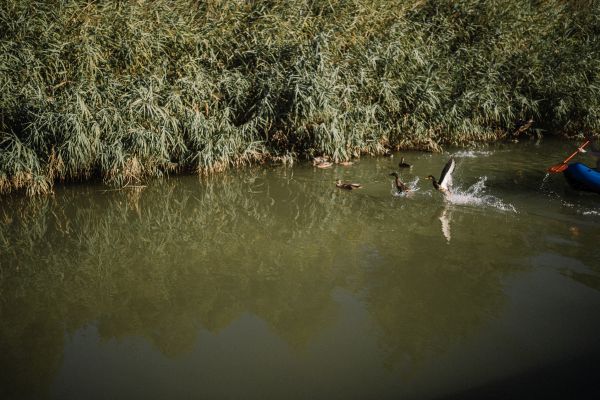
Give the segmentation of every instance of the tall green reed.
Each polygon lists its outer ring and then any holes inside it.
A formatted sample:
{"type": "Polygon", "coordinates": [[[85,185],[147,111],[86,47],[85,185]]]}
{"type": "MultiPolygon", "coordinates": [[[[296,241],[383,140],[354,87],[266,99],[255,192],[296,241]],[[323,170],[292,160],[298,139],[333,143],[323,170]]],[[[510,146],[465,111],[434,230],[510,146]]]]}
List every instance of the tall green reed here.
{"type": "Polygon", "coordinates": [[[324,153],[339,161],[369,153],[378,155],[389,148],[439,150],[442,145],[462,145],[501,138],[513,129],[515,119],[535,118],[537,128],[569,135],[597,131],[600,121],[599,49],[600,5],[592,0],[584,5],[561,1],[409,1],[392,4],[386,1],[218,1],[160,0],[144,2],[32,1],[5,0],[0,10],[0,193],[23,188],[30,194],[50,192],[55,181],[99,177],[107,183],[121,186],[178,170],[207,174],[234,166],[271,160],[287,162],[324,153]]]}

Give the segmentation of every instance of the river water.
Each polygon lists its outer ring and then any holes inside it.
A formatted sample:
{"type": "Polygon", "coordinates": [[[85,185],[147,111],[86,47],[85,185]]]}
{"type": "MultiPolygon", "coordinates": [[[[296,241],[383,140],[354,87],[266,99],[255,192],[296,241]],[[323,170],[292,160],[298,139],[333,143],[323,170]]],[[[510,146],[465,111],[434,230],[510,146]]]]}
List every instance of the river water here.
{"type": "Polygon", "coordinates": [[[471,150],[450,149],[444,154],[406,152],[391,158],[364,157],[352,165],[318,169],[307,163],[247,168],[206,179],[186,175],[153,181],[144,189],[109,190],[100,184],[72,184],[58,187],[54,196],[33,199],[11,194],[0,201],[0,397],[68,399],[163,398],[410,399],[552,396],[567,398],[599,394],[600,325],[600,195],[571,191],[561,175],[545,176],[545,168],[559,162],[575,148],[573,143],[547,141],[485,147],[471,150]],[[438,174],[451,154],[457,159],[452,197],[446,199],[423,177],[438,174]],[[401,176],[415,188],[408,197],[394,194],[391,176],[402,154],[414,167],[401,176]],[[348,191],[334,187],[336,178],[362,183],[363,189],[348,191]]]}

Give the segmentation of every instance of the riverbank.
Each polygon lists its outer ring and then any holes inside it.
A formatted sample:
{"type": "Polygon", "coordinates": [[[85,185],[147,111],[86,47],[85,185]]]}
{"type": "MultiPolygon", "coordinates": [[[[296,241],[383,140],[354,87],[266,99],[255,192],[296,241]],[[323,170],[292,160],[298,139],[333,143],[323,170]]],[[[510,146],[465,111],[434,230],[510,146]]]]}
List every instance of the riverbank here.
{"type": "Polygon", "coordinates": [[[0,193],[25,189],[29,195],[50,193],[56,180],[82,180],[98,176],[111,185],[137,184],[150,177],[183,171],[207,174],[244,164],[273,160],[287,163],[324,154],[337,161],[399,149],[440,150],[440,146],[499,140],[514,131],[515,120],[534,118],[534,127],[567,135],[592,132],[600,128],[600,45],[600,8],[595,2],[575,6],[559,0],[535,4],[523,1],[411,1],[392,6],[386,1],[250,1],[246,2],[165,0],[151,2],[25,1],[8,0],[0,12],[3,29],[0,45],[0,193]]]}

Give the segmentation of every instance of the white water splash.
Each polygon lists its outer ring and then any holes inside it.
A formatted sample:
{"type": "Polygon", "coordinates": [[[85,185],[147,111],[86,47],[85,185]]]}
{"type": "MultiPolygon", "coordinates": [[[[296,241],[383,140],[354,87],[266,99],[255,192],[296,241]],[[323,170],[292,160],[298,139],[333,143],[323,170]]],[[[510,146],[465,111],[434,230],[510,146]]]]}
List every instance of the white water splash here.
{"type": "Polygon", "coordinates": [[[419,180],[419,179],[418,175],[414,180],[408,183],[408,186],[410,190],[414,192],[419,190],[418,184],[419,180]]]}
{"type": "Polygon", "coordinates": [[[583,211],[582,214],[585,215],[591,215],[598,216],[600,215],[600,211],[590,210],[586,211],[583,211]]]}
{"type": "Polygon", "coordinates": [[[577,214],[585,216],[600,216],[600,210],[596,207],[590,207],[582,205],[577,203],[569,202],[565,200],[561,200],[561,206],[574,210],[577,214]]]}
{"type": "Polygon", "coordinates": [[[543,179],[542,180],[539,190],[544,190],[545,185],[548,181],[550,177],[550,173],[546,173],[543,179]]]}
{"type": "Polygon", "coordinates": [[[477,158],[483,156],[488,156],[492,154],[492,152],[490,151],[474,150],[462,150],[464,151],[459,151],[453,154],[454,157],[461,158],[477,158]]]}
{"type": "Polygon", "coordinates": [[[517,212],[515,207],[511,204],[505,203],[500,199],[494,196],[484,194],[487,177],[483,176],[477,182],[464,191],[459,188],[453,188],[451,192],[445,196],[446,201],[453,204],[460,205],[469,205],[495,208],[504,211],[517,212]]]}

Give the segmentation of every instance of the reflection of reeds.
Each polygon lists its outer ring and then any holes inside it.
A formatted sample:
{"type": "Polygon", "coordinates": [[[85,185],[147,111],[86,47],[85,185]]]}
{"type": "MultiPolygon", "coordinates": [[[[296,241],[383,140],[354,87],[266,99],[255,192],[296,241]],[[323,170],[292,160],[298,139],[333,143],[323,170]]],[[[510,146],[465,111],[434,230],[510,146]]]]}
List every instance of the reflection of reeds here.
{"type": "MultiPolygon", "coordinates": [[[[253,168],[237,174],[203,177],[200,185],[192,176],[148,186],[137,199],[125,190],[106,191],[88,186],[62,188],[55,196],[26,199],[9,195],[0,204],[0,351],[7,356],[0,359],[0,395],[10,398],[19,385],[30,391],[32,382],[59,369],[65,332],[74,332],[89,324],[96,325],[101,338],[143,337],[169,357],[189,352],[202,328],[217,333],[246,312],[258,316],[282,339],[300,352],[324,327],[336,320],[337,307],[330,293],[339,287],[362,299],[366,309],[380,331],[380,346],[389,365],[405,364],[408,374],[481,327],[502,308],[504,278],[514,270],[515,259],[546,248],[547,244],[532,237],[541,230],[551,235],[566,229],[562,221],[543,221],[543,227],[531,227],[531,219],[463,212],[454,212],[452,246],[448,246],[439,230],[438,211],[418,202],[405,202],[403,208],[385,206],[390,202],[361,193],[340,192],[331,181],[302,180],[302,170],[253,168]],[[502,226],[490,237],[484,226],[502,226]]],[[[581,248],[568,245],[563,251],[580,257],[581,248]]],[[[593,250],[593,235],[585,247],[593,250]]]]}
{"type": "MultiPolygon", "coordinates": [[[[408,358],[412,369],[473,331],[495,313],[502,301],[502,278],[511,271],[511,260],[535,245],[521,239],[527,235],[527,221],[501,221],[504,228],[493,241],[467,229],[478,216],[454,215],[452,246],[448,246],[439,231],[438,210],[427,210],[422,203],[408,201],[401,211],[366,195],[338,191],[331,181],[303,180],[287,169],[254,168],[235,175],[204,176],[200,185],[192,176],[148,186],[139,197],[125,190],[106,191],[88,186],[62,188],[55,196],[29,199],[8,195],[0,206],[0,318],[5,322],[0,327],[0,346],[9,346],[12,354],[36,359],[21,381],[31,382],[31,375],[51,372],[33,370],[61,358],[63,331],[73,332],[90,323],[97,325],[101,339],[143,336],[165,354],[175,357],[192,349],[201,328],[217,333],[246,312],[264,320],[275,333],[300,352],[326,325],[335,322],[337,309],[331,293],[338,287],[362,298],[369,313],[381,330],[381,346],[391,365],[408,358]],[[54,347],[39,352],[44,335],[34,328],[42,320],[54,347]],[[429,218],[432,228],[423,225],[429,218]]],[[[15,387],[20,380],[9,374],[0,377],[0,387],[15,387]]]]}
{"type": "Polygon", "coordinates": [[[23,188],[30,194],[51,192],[55,179],[77,179],[96,175],[115,185],[135,184],[145,177],[185,170],[206,174],[233,166],[273,159],[288,162],[300,156],[327,154],[338,162],[363,153],[383,153],[388,147],[438,150],[440,144],[492,140],[513,129],[514,119],[533,117],[543,125],[569,132],[598,129],[600,89],[593,83],[599,71],[598,34],[595,28],[599,12],[595,1],[588,8],[557,0],[541,2],[418,1],[392,6],[386,1],[241,2],[162,0],[149,3],[107,1],[96,3],[80,0],[33,2],[7,0],[0,11],[3,29],[0,44],[0,193],[23,188]]]}

